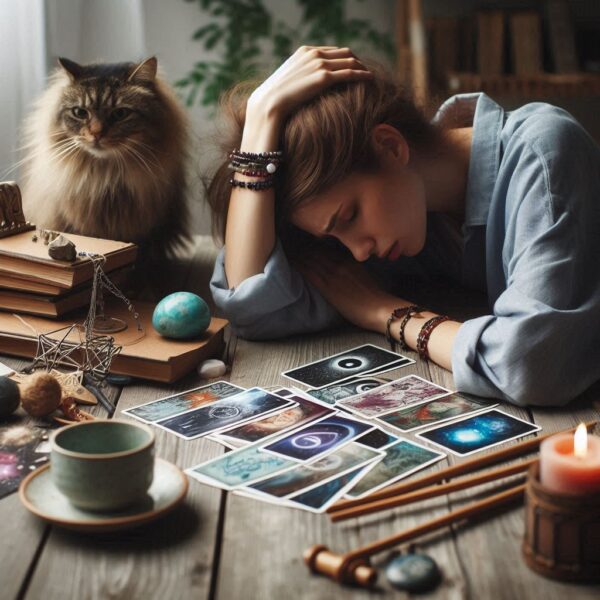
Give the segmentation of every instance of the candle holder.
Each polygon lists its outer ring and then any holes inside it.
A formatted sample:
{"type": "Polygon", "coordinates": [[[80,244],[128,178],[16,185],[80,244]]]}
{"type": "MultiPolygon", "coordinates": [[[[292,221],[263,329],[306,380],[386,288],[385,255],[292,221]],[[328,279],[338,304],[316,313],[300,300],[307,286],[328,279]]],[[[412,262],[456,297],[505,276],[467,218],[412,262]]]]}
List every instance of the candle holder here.
{"type": "Polygon", "coordinates": [[[530,467],[525,492],[525,535],[522,546],[523,554],[527,565],[533,570],[548,578],[576,582],[600,582],[600,494],[586,495],[571,495],[559,493],[544,487],[539,480],[539,462],[530,467]]]}

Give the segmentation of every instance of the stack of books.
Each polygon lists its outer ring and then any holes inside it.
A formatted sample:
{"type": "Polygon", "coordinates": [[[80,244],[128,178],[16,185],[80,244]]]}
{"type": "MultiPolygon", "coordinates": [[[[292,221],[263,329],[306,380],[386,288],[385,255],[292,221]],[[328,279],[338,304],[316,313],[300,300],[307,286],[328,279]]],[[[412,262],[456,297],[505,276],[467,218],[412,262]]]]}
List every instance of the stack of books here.
{"type": "MultiPolygon", "coordinates": [[[[93,264],[91,258],[78,256],[75,261],[69,262],[52,259],[48,254],[48,246],[39,238],[36,242],[31,232],[24,232],[0,239],[0,310],[52,318],[60,318],[79,308],[89,305],[91,295],[93,275],[93,264]]],[[[135,244],[70,234],[65,236],[75,244],[77,251],[103,255],[106,259],[103,268],[108,277],[119,287],[125,284],[136,259],[137,248],[135,244]]]]}
{"type": "MultiPolygon", "coordinates": [[[[54,260],[48,256],[48,246],[40,239],[33,241],[32,231],[28,231],[0,239],[0,353],[29,358],[35,357],[38,350],[38,336],[43,334],[54,340],[77,343],[81,341],[79,333],[75,331],[65,337],[65,330],[75,323],[82,324],[89,308],[94,268],[91,258],[78,256],[73,263],[54,260]]],[[[113,359],[110,372],[163,382],[173,382],[192,370],[204,359],[221,355],[224,347],[224,331],[227,320],[212,318],[207,330],[201,335],[189,340],[174,340],[161,337],[152,327],[154,304],[135,300],[135,311],[140,315],[137,323],[123,301],[105,293],[105,311],[107,316],[119,318],[127,324],[126,330],[110,334],[121,351],[113,359]]],[[[69,234],[65,236],[76,245],[77,251],[103,255],[106,259],[103,269],[112,282],[124,291],[138,250],[135,244],[93,238],[69,234]]]]}

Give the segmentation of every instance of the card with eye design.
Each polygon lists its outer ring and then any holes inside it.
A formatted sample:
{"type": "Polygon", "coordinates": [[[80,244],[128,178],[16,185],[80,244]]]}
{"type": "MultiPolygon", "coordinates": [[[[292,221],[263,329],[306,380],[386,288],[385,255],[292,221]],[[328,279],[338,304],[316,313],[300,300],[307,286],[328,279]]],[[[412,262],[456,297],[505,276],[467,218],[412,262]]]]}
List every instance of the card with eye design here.
{"type": "Polygon", "coordinates": [[[192,439],[220,431],[278,410],[295,405],[293,401],[277,396],[257,387],[249,389],[232,397],[217,401],[197,409],[153,423],[157,426],[167,430],[185,439],[192,439]]]}
{"type": "Polygon", "coordinates": [[[376,460],[380,460],[384,456],[383,452],[362,446],[352,442],[347,445],[326,456],[306,465],[302,464],[284,472],[252,484],[244,488],[251,492],[269,496],[278,499],[283,499],[320,485],[331,479],[336,478],[350,471],[376,460]]]}
{"type": "Polygon", "coordinates": [[[264,451],[282,456],[286,458],[300,462],[309,462],[324,455],[328,454],[374,428],[373,424],[363,422],[353,417],[343,416],[337,412],[295,430],[263,446],[264,451]]]}
{"type": "Polygon", "coordinates": [[[396,411],[407,406],[419,404],[451,394],[451,391],[415,375],[409,375],[383,385],[375,389],[354,397],[336,402],[336,406],[340,407],[366,418],[378,417],[384,414],[396,411]]]}
{"type": "Polygon", "coordinates": [[[436,445],[458,456],[466,456],[474,453],[541,430],[539,426],[513,416],[497,409],[494,409],[471,416],[449,424],[445,424],[417,434],[419,438],[436,445]]]}
{"type": "Polygon", "coordinates": [[[392,366],[409,359],[401,355],[370,344],[366,344],[320,360],[309,363],[282,373],[284,377],[312,388],[322,388],[342,381],[361,374],[365,374],[376,369],[397,368],[392,366]]]}
{"type": "Polygon", "coordinates": [[[401,440],[383,449],[386,455],[382,460],[375,464],[366,476],[356,483],[345,495],[350,498],[361,498],[431,465],[446,457],[445,454],[408,440],[401,440]]]}
{"type": "Polygon", "coordinates": [[[243,392],[245,389],[225,381],[218,381],[213,383],[185,391],[178,394],[158,399],[124,410],[122,414],[133,417],[147,423],[151,423],[195,409],[205,405],[243,392]]]}

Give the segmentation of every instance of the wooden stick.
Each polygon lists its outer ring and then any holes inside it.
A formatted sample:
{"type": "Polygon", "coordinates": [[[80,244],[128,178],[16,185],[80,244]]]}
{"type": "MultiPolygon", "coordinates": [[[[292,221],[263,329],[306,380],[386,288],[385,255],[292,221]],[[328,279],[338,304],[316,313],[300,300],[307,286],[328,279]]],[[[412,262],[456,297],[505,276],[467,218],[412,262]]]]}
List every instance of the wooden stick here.
{"type": "Polygon", "coordinates": [[[414,492],[370,502],[357,506],[337,511],[330,515],[332,521],[335,522],[372,513],[391,508],[409,504],[475,486],[525,471],[539,459],[535,458],[520,463],[503,467],[478,475],[469,476],[454,482],[427,487],[414,492]]]}
{"type": "MultiPolygon", "coordinates": [[[[448,479],[455,476],[467,473],[498,462],[532,452],[538,449],[541,442],[545,439],[557,433],[575,432],[576,426],[565,431],[548,433],[502,449],[498,451],[466,461],[439,471],[434,472],[419,479],[401,483],[388,487],[365,498],[339,501],[326,511],[331,513],[357,506],[372,501],[399,495],[448,479]]],[[[592,429],[596,424],[596,420],[585,423],[587,430],[592,429]]]]}
{"type": "Polygon", "coordinates": [[[376,570],[368,564],[368,557],[397,545],[456,522],[491,509],[521,499],[525,489],[525,484],[521,484],[477,502],[431,520],[420,525],[362,547],[358,549],[342,555],[333,553],[326,547],[322,545],[313,546],[305,551],[304,556],[305,562],[312,572],[328,576],[339,582],[353,583],[366,587],[372,586],[376,580],[377,576],[376,570]]]}

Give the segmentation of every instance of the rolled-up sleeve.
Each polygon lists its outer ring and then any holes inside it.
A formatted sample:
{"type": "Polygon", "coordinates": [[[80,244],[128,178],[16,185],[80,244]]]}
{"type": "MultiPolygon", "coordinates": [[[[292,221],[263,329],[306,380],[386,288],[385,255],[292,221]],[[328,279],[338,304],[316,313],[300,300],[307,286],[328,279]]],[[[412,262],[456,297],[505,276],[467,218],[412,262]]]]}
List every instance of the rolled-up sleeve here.
{"type": "Polygon", "coordinates": [[[218,255],[210,285],[215,303],[222,313],[230,322],[237,335],[247,339],[272,339],[300,333],[319,331],[340,322],[341,318],[335,310],[314,287],[307,283],[299,273],[290,266],[279,240],[262,272],[246,279],[235,288],[229,288],[224,266],[225,248],[218,255]]]}
{"type": "Polygon", "coordinates": [[[572,153],[549,155],[533,149],[529,160],[513,161],[509,155],[506,162],[516,170],[510,184],[503,190],[509,198],[519,198],[511,204],[509,200],[496,218],[506,230],[497,263],[504,272],[506,286],[493,303],[493,314],[466,321],[459,329],[453,346],[452,365],[457,389],[482,396],[500,398],[519,405],[564,405],[600,378],[600,187],[597,174],[588,171],[598,166],[597,154],[576,155],[580,140],[573,140],[572,153]]]}

